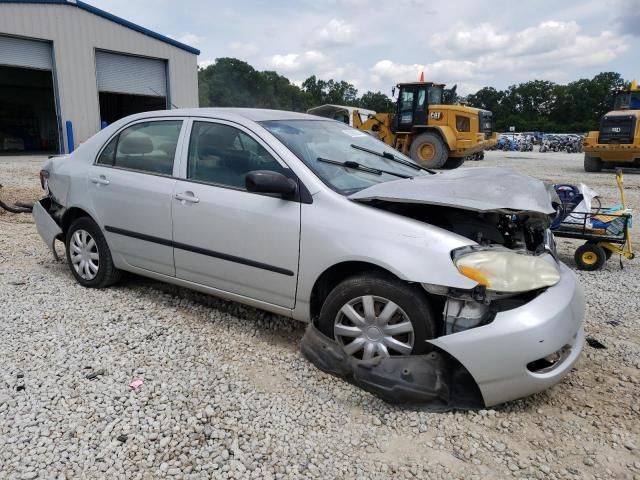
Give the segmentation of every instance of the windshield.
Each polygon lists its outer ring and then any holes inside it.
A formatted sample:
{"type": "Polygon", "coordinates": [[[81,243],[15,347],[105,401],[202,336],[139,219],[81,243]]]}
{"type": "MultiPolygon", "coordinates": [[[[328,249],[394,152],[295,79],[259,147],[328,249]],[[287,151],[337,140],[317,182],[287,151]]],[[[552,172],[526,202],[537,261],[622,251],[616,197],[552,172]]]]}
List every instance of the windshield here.
{"type": "Polygon", "coordinates": [[[323,180],[329,186],[340,193],[348,195],[378,183],[395,180],[400,176],[416,176],[429,174],[427,172],[402,164],[390,159],[374,154],[388,152],[400,160],[415,165],[412,160],[367,133],[334,121],[312,120],[283,120],[281,121],[265,121],[259,123],[274,135],[323,180]],[[363,167],[387,171],[380,173],[359,170],[353,167],[338,165],[322,160],[331,160],[335,162],[354,162],[363,167]],[[358,147],[370,150],[375,153],[366,152],[358,147]]]}
{"type": "Polygon", "coordinates": [[[432,86],[428,88],[428,104],[443,104],[443,88],[439,86],[432,86]]]}

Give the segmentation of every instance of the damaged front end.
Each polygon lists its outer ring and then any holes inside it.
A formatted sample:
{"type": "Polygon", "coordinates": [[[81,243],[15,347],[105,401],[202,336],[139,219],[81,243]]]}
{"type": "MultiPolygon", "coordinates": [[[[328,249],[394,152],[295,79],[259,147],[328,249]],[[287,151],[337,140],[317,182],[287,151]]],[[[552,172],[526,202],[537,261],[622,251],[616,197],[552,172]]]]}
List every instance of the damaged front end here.
{"type": "Polygon", "coordinates": [[[522,397],[545,389],[561,380],[571,369],[582,349],[584,309],[584,296],[571,271],[557,260],[554,237],[548,228],[555,214],[554,199],[542,182],[502,169],[463,169],[443,174],[378,184],[351,195],[351,200],[434,226],[470,240],[469,245],[451,250],[451,260],[460,274],[474,281],[476,287],[464,289],[430,283],[421,283],[437,315],[437,334],[429,341],[431,352],[425,355],[382,357],[364,361],[348,357],[338,344],[310,325],[302,341],[302,350],[306,357],[323,370],[346,379],[392,403],[415,402],[437,409],[485,407],[522,397]]]}
{"type": "Polygon", "coordinates": [[[490,323],[498,312],[520,307],[558,281],[555,241],[549,227],[556,214],[554,193],[540,181],[505,169],[495,168],[457,170],[409,180],[400,180],[378,184],[351,195],[352,200],[398,215],[440,228],[471,240],[474,244],[451,252],[452,260],[461,274],[478,283],[474,289],[462,290],[434,284],[421,284],[432,297],[442,313],[442,327],[440,335],[448,335],[490,323]],[[538,282],[515,281],[511,286],[487,278],[487,272],[479,264],[501,265],[503,272],[494,272],[496,277],[535,277],[541,269],[546,271],[547,277],[538,282]]]}
{"type": "Polygon", "coordinates": [[[484,405],[482,396],[470,374],[461,364],[445,352],[438,350],[423,355],[376,357],[370,360],[359,360],[346,354],[340,344],[321,333],[314,325],[310,324],[307,328],[301,342],[301,350],[304,356],[321,370],[351,382],[390,403],[420,403],[435,411],[444,411],[452,409],[478,409],[484,405]]]}

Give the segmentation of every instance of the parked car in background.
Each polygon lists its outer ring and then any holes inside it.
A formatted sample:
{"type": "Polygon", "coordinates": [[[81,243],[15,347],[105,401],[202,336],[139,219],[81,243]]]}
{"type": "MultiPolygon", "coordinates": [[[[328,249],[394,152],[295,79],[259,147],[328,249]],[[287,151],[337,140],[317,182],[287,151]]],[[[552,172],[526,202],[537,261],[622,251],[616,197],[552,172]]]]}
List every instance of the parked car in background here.
{"type": "Polygon", "coordinates": [[[69,269],[77,281],[86,287],[101,288],[115,284],[124,270],[208,293],[314,324],[355,362],[369,362],[381,357],[410,357],[434,351],[446,352],[471,374],[487,406],[541,391],[564,378],[583,349],[584,298],[572,272],[557,259],[549,224],[554,212],[547,189],[541,182],[505,169],[465,168],[435,175],[373,137],[337,121],[299,113],[251,109],[190,109],[139,114],[117,121],[88,140],[69,156],[51,158],[43,167],[40,178],[47,195],[32,210],[39,233],[51,249],[57,239],[65,242],[69,269]]]}

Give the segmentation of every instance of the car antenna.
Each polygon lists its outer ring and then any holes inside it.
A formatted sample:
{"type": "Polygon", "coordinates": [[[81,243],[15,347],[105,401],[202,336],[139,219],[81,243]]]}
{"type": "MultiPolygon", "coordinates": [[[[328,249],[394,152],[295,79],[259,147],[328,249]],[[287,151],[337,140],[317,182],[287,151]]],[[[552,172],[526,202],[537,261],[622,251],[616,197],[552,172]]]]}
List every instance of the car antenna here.
{"type": "MultiPolygon", "coordinates": [[[[150,90],[157,95],[162,97],[164,95],[162,95],[151,87],[148,86],[149,90],[150,90]]],[[[170,101],[171,106],[175,109],[180,109],[174,103],[170,101]]]]}

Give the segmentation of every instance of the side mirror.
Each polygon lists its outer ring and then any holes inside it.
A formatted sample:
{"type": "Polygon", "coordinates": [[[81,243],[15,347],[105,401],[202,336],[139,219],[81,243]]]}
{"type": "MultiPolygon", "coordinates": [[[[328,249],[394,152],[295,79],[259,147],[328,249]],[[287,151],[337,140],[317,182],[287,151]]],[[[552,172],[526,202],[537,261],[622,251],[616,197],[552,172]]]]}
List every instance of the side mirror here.
{"type": "Polygon", "coordinates": [[[295,180],[291,179],[280,173],[267,170],[259,170],[247,173],[245,177],[245,186],[247,191],[256,193],[279,194],[283,196],[291,195],[295,193],[297,189],[297,184],[295,180]]]}

